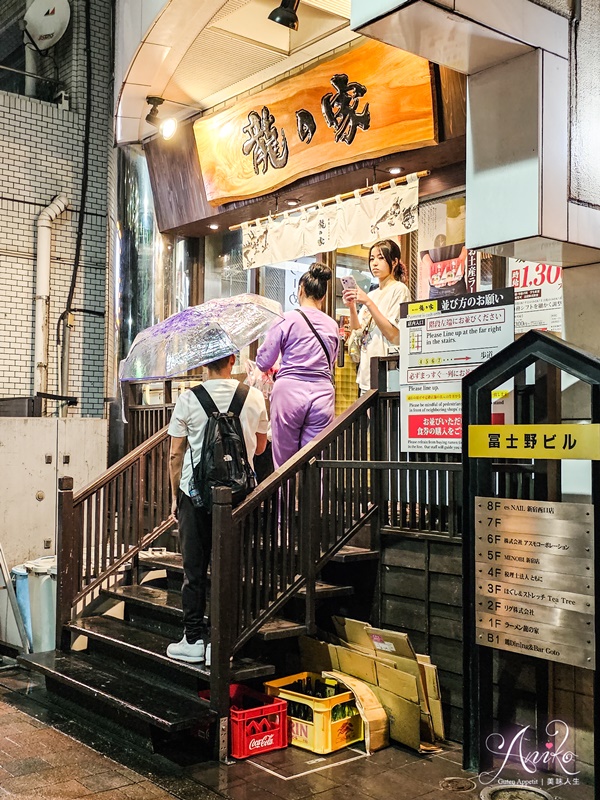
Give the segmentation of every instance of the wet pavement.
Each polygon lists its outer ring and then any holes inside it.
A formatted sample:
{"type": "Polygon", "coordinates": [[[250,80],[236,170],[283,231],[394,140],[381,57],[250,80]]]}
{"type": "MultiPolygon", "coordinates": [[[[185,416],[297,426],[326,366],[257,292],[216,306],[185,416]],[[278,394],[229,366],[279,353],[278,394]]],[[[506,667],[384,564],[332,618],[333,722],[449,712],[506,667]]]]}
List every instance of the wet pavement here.
{"type": "MultiPolygon", "coordinates": [[[[442,752],[433,756],[420,756],[400,746],[391,746],[368,757],[357,745],[323,757],[292,747],[228,765],[188,758],[180,764],[116,733],[99,730],[74,719],[45,693],[42,679],[16,668],[0,671],[0,797],[67,799],[108,800],[158,800],[175,797],[184,800],[284,800],[300,800],[311,796],[322,800],[347,800],[352,796],[372,800],[429,800],[478,800],[482,788],[476,777],[462,771],[462,747],[453,743],[444,743],[442,752]]],[[[557,777],[543,777],[538,784],[556,800],[593,800],[592,788],[581,783],[562,785],[557,777]]],[[[512,775],[505,770],[501,777],[507,781],[512,775]]]]}

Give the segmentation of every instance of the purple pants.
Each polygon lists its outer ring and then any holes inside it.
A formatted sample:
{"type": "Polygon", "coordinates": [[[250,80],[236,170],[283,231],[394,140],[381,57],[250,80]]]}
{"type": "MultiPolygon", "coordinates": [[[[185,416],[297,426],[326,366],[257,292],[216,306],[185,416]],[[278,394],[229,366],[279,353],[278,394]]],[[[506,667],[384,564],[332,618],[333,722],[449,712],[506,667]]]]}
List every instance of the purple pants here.
{"type": "Polygon", "coordinates": [[[295,454],[333,421],[335,410],[335,390],[330,381],[309,382],[296,379],[283,377],[276,380],[271,396],[271,417],[273,460],[276,469],[295,454]]]}

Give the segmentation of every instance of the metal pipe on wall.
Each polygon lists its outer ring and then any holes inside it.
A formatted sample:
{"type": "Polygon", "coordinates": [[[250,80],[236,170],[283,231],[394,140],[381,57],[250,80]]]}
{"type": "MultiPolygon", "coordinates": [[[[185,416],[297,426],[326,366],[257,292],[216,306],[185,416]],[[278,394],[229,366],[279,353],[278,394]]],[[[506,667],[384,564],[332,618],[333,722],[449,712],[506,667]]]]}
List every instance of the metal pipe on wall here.
{"type": "Polygon", "coordinates": [[[34,396],[38,392],[46,392],[48,385],[49,311],[50,291],[50,269],[52,226],[53,221],[69,207],[69,199],[63,195],[58,195],[39,215],[37,221],[36,283],[35,306],[34,353],[34,396]]]}

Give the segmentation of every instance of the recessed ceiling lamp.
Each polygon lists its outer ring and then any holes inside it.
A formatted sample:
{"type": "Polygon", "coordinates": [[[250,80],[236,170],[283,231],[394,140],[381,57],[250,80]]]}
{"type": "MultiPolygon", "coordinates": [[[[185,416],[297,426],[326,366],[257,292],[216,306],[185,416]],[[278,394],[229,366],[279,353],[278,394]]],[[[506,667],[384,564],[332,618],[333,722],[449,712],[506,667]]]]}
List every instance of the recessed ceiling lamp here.
{"type": "Polygon", "coordinates": [[[301,0],[281,0],[280,5],[276,8],[268,15],[268,19],[296,31],[298,30],[298,20],[297,11],[300,1],[301,0]]]}
{"type": "Polygon", "coordinates": [[[209,224],[209,229],[215,231],[219,229],[219,225],[215,223],[209,224]]]}
{"type": "Polygon", "coordinates": [[[389,174],[390,174],[394,176],[399,175],[403,171],[402,167],[395,166],[388,169],[389,174]]]}
{"type": "Polygon", "coordinates": [[[163,98],[155,96],[148,96],[145,101],[152,107],[145,118],[146,122],[158,128],[162,136],[166,140],[172,139],[176,132],[178,123],[176,119],[172,117],[167,118],[163,120],[159,119],[158,107],[164,103],[163,98]]]}
{"type": "Polygon", "coordinates": [[[295,207],[299,205],[300,205],[300,200],[292,198],[291,198],[284,200],[285,205],[289,206],[290,207],[295,207]]]}

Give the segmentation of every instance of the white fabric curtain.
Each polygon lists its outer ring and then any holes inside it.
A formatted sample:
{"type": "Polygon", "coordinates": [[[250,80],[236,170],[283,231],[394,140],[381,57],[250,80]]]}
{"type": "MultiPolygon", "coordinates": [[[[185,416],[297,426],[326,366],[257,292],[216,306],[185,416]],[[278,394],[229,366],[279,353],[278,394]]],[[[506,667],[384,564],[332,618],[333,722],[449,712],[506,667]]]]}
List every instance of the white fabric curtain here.
{"type": "Polygon", "coordinates": [[[335,202],[326,205],[322,203],[279,215],[263,221],[255,221],[242,224],[243,240],[243,266],[247,269],[289,261],[305,256],[360,244],[366,244],[376,240],[408,233],[418,228],[418,177],[409,175],[407,183],[399,185],[391,180],[389,188],[381,189],[375,184],[372,192],[361,195],[357,190],[352,197],[343,201],[338,197],[335,202]]]}

